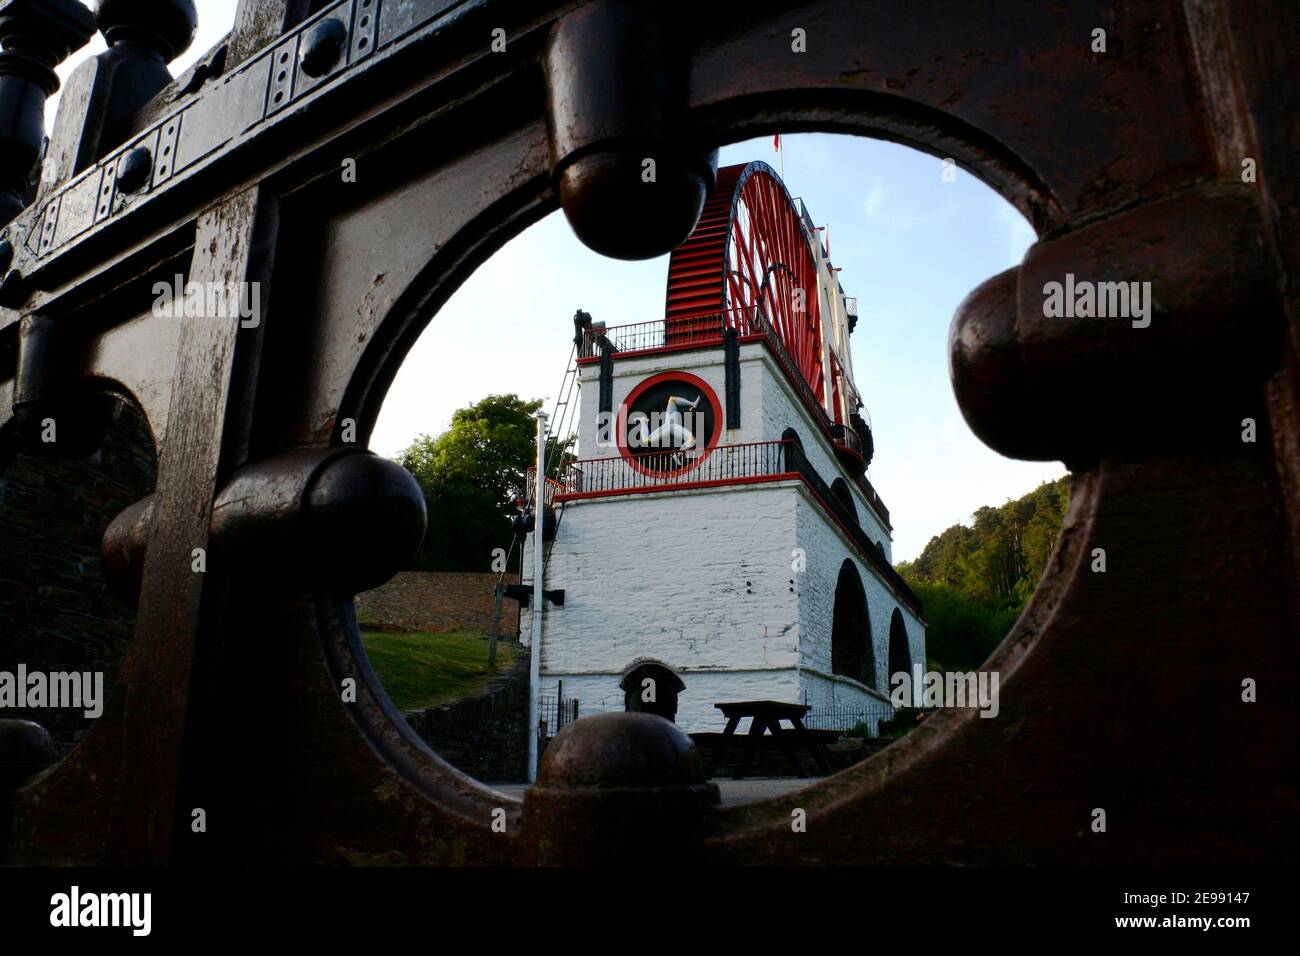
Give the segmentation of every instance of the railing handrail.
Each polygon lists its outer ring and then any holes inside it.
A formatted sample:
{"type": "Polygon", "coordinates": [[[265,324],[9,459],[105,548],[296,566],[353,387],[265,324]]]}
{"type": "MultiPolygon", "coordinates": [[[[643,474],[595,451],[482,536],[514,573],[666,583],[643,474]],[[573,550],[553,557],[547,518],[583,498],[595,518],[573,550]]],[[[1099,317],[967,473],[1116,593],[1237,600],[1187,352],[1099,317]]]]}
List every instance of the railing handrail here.
{"type": "Polygon", "coordinates": [[[683,466],[658,474],[644,470],[658,457],[665,463],[680,451],[668,450],[627,457],[621,456],[571,461],[565,467],[562,493],[566,501],[578,497],[631,494],[648,491],[670,491],[676,488],[735,483],[758,479],[779,480],[783,476],[800,477],[868,561],[879,568],[886,584],[921,617],[923,613],[920,601],[858,523],[857,516],[844,505],[809,461],[800,444],[791,438],[716,446],[695,465],[688,468],[683,466]],[[727,455],[727,451],[742,452],[746,449],[764,449],[748,455],[727,455]]]}
{"type": "Polygon", "coordinates": [[[742,314],[756,312],[757,306],[745,306],[719,310],[706,310],[679,316],[663,317],[635,322],[589,329],[584,333],[588,336],[594,337],[598,334],[607,334],[617,330],[649,325],[660,325],[684,322],[694,319],[720,317],[732,314],[742,314]]]}
{"type": "MultiPolygon", "coordinates": [[[[536,472],[536,466],[528,466],[525,475],[525,494],[523,498],[517,499],[516,504],[526,507],[534,503],[536,488],[535,476],[536,472]]],[[[545,507],[553,507],[555,496],[564,494],[566,490],[564,484],[556,478],[545,476],[546,490],[543,503],[545,507]]]]}
{"type": "MultiPolygon", "coordinates": [[[[556,485],[560,484],[558,480],[548,475],[545,478],[546,482],[556,485]]],[[[528,466],[527,471],[527,476],[532,476],[536,474],[536,466],[528,466]]]]}
{"type": "Polygon", "coordinates": [[[831,423],[830,427],[833,440],[841,443],[861,455],[865,447],[862,438],[854,427],[847,423],[831,423]]]}
{"type": "MultiPolygon", "coordinates": [[[[756,446],[779,445],[790,444],[792,439],[779,439],[775,440],[769,440],[717,445],[699,454],[702,459],[706,453],[711,454],[722,450],[756,446]]],[[[628,460],[622,455],[597,458],[574,459],[566,464],[566,468],[579,465],[615,461],[624,461],[628,460]]],[[[645,455],[656,454],[671,454],[678,450],[669,448],[640,453],[645,455]]]]}

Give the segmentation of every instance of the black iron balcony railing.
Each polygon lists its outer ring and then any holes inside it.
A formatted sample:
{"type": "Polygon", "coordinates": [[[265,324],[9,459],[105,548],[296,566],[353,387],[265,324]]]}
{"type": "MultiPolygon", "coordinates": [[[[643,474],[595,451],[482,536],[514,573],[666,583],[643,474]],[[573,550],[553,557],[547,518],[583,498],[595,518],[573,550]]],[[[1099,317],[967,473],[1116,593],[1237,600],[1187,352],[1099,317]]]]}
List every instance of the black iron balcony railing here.
{"type": "Polygon", "coordinates": [[[780,475],[787,472],[786,441],[771,441],[718,446],[707,452],[677,451],[655,451],[634,455],[572,461],[566,466],[560,477],[559,499],[643,490],[670,490],[675,486],[741,482],[780,475]]]}
{"type": "Polygon", "coordinates": [[[833,441],[861,457],[865,455],[865,446],[860,436],[852,427],[837,423],[833,423],[829,426],[833,441]]]}
{"type": "Polygon", "coordinates": [[[579,359],[594,359],[604,352],[623,353],[643,352],[669,348],[691,348],[720,343],[727,332],[734,330],[740,338],[756,338],[766,342],[793,385],[823,425],[830,425],[822,400],[818,397],[761,309],[749,307],[701,315],[651,321],[603,328],[596,326],[585,329],[579,348],[579,359]]]}
{"type": "Polygon", "coordinates": [[[855,516],[843,504],[812,465],[796,440],[782,440],[717,446],[706,453],[663,451],[627,456],[574,460],[565,465],[557,482],[548,482],[548,499],[560,503],[572,499],[755,482],[795,478],[802,480],[855,544],[863,556],[876,568],[902,601],[920,617],[922,609],[920,601],[861,528],[855,516]]]}
{"type": "MultiPolygon", "coordinates": [[[[589,326],[583,330],[579,346],[579,361],[592,361],[604,353],[642,353],[658,349],[701,347],[722,342],[725,335],[733,330],[740,339],[763,340],[785,372],[787,377],[819,424],[829,430],[833,422],[786,348],[760,309],[753,307],[672,319],[664,319],[610,327],[589,326]]],[[[860,471],[852,476],[882,520],[888,525],[889,513],[878,495],[860,471]]],[[[601,475],[592,479],[597,484],[603,480],[617,484],[624,459],[614,458],[599,467],[601,475]]],[[[860,455],[869,463],[871,455],[860,452],[864,444],[861,433],[847,440],[856,440],[860,455]]],[[[862,417],[866,429],[871,427],[864,408],[855,414],[862,417]]],[[[686,477],[682,474],[681,481],[712,480],[686,477]]]]}
{"type": "MultiPolygon", "coordinates": [[[[535,483],[536,467],[529,467],[526,472],[526,488],[525,497],[516,501],[517,507],[531,509],[535,499],[535,483]]],[[[545,485],[544,504],[545,508],[553,508],[557,494],[563,493],[562,485],[555,479],[547,477],[545,485]]]]}
{"type": "Polygon", "coordinates": [[[579,355],[580,359],[597,357],[605,351],[617,353],[642,352],[666,348],[687,348],[719,343],[727,330],[734,329],[742,336],[755,333],[751,323],[744,314],[753,310],[731,310],[668,320],[662,319],[608,327],[593,326],[584,330],[579,355]]]}

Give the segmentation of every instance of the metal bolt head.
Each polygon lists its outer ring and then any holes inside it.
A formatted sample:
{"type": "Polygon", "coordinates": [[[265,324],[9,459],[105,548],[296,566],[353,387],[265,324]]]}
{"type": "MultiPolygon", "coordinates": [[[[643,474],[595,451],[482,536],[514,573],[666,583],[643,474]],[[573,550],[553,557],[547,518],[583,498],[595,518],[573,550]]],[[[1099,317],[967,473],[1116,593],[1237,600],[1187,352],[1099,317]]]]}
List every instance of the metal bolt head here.
{"type": "Polygon", "coordinates": [[[320,78],[326,74],[338,63],[348,31],[340,20],[332,18],[328,18],[315,25],[302,39],[299,56],[300,63],[305,74],[312,78],[320,78]]]}
{"type": "Polygon", "coordinates": [[[120,162],[117,178],[118,188],[129,194],[137,193],[147,185],[152,174],[153,159],[148,147],[138,147],[129,151],[120,162]]]}

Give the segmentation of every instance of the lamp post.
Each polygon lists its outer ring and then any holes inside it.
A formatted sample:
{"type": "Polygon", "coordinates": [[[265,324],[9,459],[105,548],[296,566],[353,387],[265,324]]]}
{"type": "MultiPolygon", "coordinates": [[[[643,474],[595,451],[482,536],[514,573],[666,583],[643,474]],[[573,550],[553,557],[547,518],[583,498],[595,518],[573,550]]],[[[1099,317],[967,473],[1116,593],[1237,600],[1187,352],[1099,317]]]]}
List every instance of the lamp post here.
{"type": "Polygon", "coordinates": [[[545,468],[548,415],[540,409],[535,415],[537,422],[537,447],[533,515],[533,592],[531,604],[532,614],[532,635],[530,643],[530,660],[528,712],[530,721],[528,743],[528,780],[530,784],[536,782],[538,758],[540,658],[542,630],[544,567],[545,468]]]}

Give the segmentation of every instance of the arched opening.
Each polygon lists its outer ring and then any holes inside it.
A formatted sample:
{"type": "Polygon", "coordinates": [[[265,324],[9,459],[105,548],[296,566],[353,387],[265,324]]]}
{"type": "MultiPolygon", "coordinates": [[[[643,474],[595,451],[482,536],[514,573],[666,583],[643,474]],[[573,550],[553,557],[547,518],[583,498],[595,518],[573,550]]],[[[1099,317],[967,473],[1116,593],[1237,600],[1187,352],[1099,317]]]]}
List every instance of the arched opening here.
{"type": "Polygon", "coordinates": [[[891,617],[889,639],[889,675],[902,672],[910,674],[912,667],[910,648],[906,627],[900,610],[895,608],[891,617]]]}
{"type": "Polygon", "coordinates": [[[781,440],[784,444],[783,454],[784,458],[784,466],[787,471],[793,472],[801,469],[805,460],[804,450],[802,440],[797,430],[788,426],[781,435],[781,440]]]}
{"type": "Polygon", "coordinates": [[[624,676],[619,685],[624,692],[625,708],[626,712],[640,712],[656,714],[670,721],[675,721],[679,696],[685,686],[680,677],[668,667],[658,662],[651,661],[638,664],[624,676]]]}
{"type": "Polygon", "coordinates": [[[856,505],[851,492],[847,483],[841,476],[832,481],[831,489],[836,498],[852,518],[856,525],[860,521],[856,505]]]}
{"type": "Polygon", "coordinates": [[[859,573],[852,561],[846,559],[841,566],[835,592],[831,641],[832,670],[834,674],[849,677],[869,686],[874,684],[874,660],[866,595],[859,573]]]}

